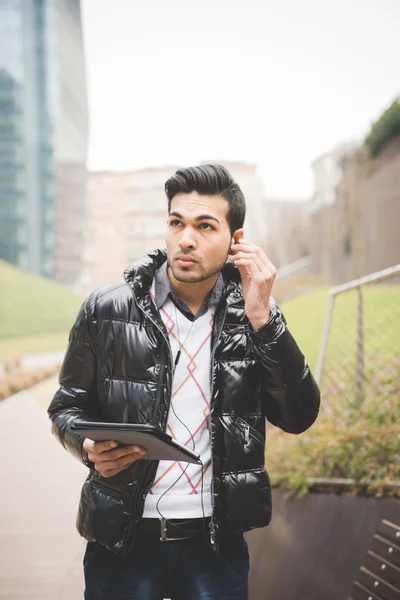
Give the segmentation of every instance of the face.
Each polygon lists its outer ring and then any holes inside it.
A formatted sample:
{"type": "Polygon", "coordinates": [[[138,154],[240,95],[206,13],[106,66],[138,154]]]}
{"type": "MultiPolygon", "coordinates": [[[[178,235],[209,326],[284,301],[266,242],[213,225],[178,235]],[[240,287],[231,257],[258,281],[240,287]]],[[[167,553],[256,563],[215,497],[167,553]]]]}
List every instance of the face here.
{"type": "Polygon", "coordinates": [[[174,276],[178,281],[193,283],[203,281],[219,273],[225,264],[232,241],[229,225],[227,220],[228,202],[221,196],[204,196],[193,192],[189,194],[177,194],[172,198],[167,227],[166,242],[167,246],[168,262],[174,276]]]}

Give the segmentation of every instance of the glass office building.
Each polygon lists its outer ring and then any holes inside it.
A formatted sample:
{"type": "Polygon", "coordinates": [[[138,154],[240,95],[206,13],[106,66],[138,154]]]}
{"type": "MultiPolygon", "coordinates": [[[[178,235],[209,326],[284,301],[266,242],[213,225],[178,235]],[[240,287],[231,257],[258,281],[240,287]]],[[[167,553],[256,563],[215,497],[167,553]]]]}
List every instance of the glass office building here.
{"type": "Polygon", "coordinates": [[[70,285],[75,285],[80,275],[80,258],[83,235],[86,188],[86,164],[88,121],[80,4],[79,0],[0,0],[0,258],[36,274],[55,278],[70,285]]]}

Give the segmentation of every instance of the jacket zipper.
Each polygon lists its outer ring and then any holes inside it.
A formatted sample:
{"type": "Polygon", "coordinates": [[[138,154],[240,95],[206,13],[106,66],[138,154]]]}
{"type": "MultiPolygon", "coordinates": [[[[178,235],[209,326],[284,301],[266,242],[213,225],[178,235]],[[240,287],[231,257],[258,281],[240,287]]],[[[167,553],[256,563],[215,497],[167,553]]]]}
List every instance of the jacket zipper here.
{"type": "Polygon", "coordinates": [[[248,444],[250,440],[250,436],[260,443],[263,443],[261,437],[257,431],[253,428],[243,419],[239,417],[236,419],[236,423],[240,429],[244,432],[245,442],[247,444],[248,444]]]}
{"type": "Polygon", "coordinates": [[[91,480],[92,487],[96,487],[101,490],[105,493],[114,498],[120,501],[122,501],[122,495],[120,494],[116,491],[107,487],[103,484],[96,478],[95,478],[91,480]]]}
{"type": "MultiPolygon", "coordinates": [[[[157,391],[156,399],[152,417],[152,424],[156,426],[155,419],[155,415],[157,414],[159,405],[160,405],[162,392],[162,384],[164,375],[165,367],[165,361],[161,360],[160,373],[159,381],[160,385],[157,391]]],[[[172,372],[172,352],[169,340],[162,330],[156,322],[142,307],[138,301],[137,305],[143,313],[153,324],[160,332],[166,342],[169,349],[169,355],[171,367],[171,374],[172,372]]],[[[156,476],[157,470],[155,470],[154,476],[150,484],[146,489],[142,495],[144,499],[151,488],[154,482],[156,476]]],[[[161,351],[161,355],[164,353],[161,351]]]]}
{"type": "Polygon", "coordinates": [[[239,422],[238,423],[239,427],[244,431],[245,437],[245,443],[248,444],[250,440],[250,429],[249,425],[244,425],[239,422]]]}
{"type": "MultiPolygon", "coordinates": [[[[161,350],[161,360],[159,382],[159,386],[157,392],[155,404],[153,412],[152,425],[158,425],[154,422],[155,420],[155,415],[157,414],[162,394],[162,384],[164,375],[165,367],[165,360],[162,360],[163,354],[163,350],[161,350]]],[[[172,361],[172,351],[168,337],[165,334],[156,322],[138,303],[139,308],[140,308],[145,316],[150,319],[153,324],[160,332],[166,342],[167,346],[169,349],[169,354],[171,370],[171,374],[173,372],[172,361]]]]}
{"type": "Polygon", "coordinates": [[[154,409],[153,408],[152,423],[153,425],[157,425],[155,418],[158,412],[158,409],[161,402],[162,392],[163,386],[163,382],[165,367],[164,352],[162,348],[160,358],[160,366],[159,383],[157,391],[154,409]]]}
{"type": "MultiPolygon", "coordinates": [[[[211,361],[210,401],[209,426],[210,436],[211,458],[212,465],[214,464],[213,459],[212,431],[211,414],[211,405],[213,393],[214,371],[214,359],[215,353],[222,331],[225,321],[228,306],[226,303],[220,328],[212,350],[211,361]]],[[[218,547],[216,539],[216,529],[214,519],[214,482],[215,474],[213,469],[211,484],[211,496],[212,512],[209,526],[210,528],[210,540],[212,548],[216,552],[218,551],[218,547]]]]}

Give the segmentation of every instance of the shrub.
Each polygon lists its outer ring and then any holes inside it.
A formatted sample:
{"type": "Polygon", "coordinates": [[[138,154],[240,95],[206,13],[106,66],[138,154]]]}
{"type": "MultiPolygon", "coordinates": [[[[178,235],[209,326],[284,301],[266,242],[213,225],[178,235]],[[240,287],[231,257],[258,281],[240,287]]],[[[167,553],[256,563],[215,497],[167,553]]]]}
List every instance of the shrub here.
{"type": "Polygon", "coordinates": [[[371,395],[367,395],[362,405],[356,408],[338,394],[336,397],[324,398],[320,415],[312,428],[298,436],[291,436],[274,428],[268,429],[268,434],[266,459],[270,471],[272,483],[291,492],[303,493],[313,488],[313,478],[336,478],[352,480],[346,488],[347,493],[378,496],[385,495],[400,496],[400,488],[386,488],[389,482],[400,481],[400,425],[396,417],[399,412],[399,398],[397,393],[384,398],[371,395]]]}
{"type": "Polygon", "coordinates": [[[41,368],[34,371],[25,371],[20,368],[15,368],[15,363],[13,368],[5,372],[3,377],[0,381],[0,401],[5,399],[12,395],[29,388],[38,383],[45,380],[54,375],[60,370],[60,365],[56,365],[52,367],[41,368]]]}
{"type": "Polygon", "coordinates": [[[372,126],[370,132],[366,138],[365,143],[372,158],[376,158],[391,141],[400,136],[400,98],[396,98],[394,102],[390,106],[372,126]]]}

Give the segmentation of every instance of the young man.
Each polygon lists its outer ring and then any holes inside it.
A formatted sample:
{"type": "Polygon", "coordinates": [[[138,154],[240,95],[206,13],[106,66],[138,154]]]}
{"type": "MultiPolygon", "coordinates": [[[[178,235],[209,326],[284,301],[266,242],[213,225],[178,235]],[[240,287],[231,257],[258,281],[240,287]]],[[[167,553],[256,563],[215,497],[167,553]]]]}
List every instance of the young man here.
{"type": "Polygon", "coordinates": [[[85,301],[74,325],[60,377],[60,386],[48,410],[60,442],[91,469],[81,495],[77,524],[80,534],[89,541],[84,560],[87,600],[160,600],[166,596],[175,600],[243,600],[247,598],[249,559],[243,531],[268,525],[271,517],[271,494],[268,476],[264,467],[265,419],[289,433],[302,433],[315,421],[319,408],[319,392],[305,360],[271,296],[276,271],[263,250],[246,241],[244,234],[245,201],[241,190],[223,166],[213,165],[181,169],[165,183],[168,200],[167,251],[157,249],[137,259],[126,271],[124,282],[99,288],[85,301]],[[113,441],[98,443],[76,436],[70,426],[80,420],[151,424],[168,433],[201,455],[202,465],[142,460],[144,448],[118,446],[113,441]]]}

